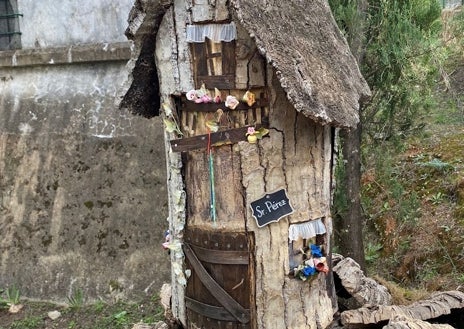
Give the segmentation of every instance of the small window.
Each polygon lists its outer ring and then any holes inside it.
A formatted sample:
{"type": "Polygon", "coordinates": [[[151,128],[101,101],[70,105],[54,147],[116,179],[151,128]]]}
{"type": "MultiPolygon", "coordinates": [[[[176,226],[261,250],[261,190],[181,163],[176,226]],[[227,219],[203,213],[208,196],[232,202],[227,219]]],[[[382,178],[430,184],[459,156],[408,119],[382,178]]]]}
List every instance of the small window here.
{"type": "Polygon", "coordinates": [[[21,48],[21,41],[20,39],[21,33],[19,29],[19,16],[23,16],[17,12],[17,5],[15,0],[0,0],[0,50],[17,49],[21,48]]]}
{"type": "Polygon", "coordinates": [[[322,254],[325,250],[326,241],[325,240],[327,231],[321,217],[319,219],[307,221],[302,223],[292,224],[289,227],[289,273],[293,274],[300,278],[306,279],[297,273],[306,267],[314,267],[314,271],[313,274],[320,270],[324,271],[327,269],[324,262],[321,266],[321,268],[316,270],[316,261],[321,262],[323,257],[326,262],[326,260],[322,254]],[[317,249],[320,254],[317,255],[313,254],[313,248],[317,249]]]}
{"type": "Polygon", "coordinates": [[[196,86],[201,86],[202,83],[205,83],[206,88],[231,89],[235,89],[235,41],[225,42],[214,42],[208,39],[206,39],[204,43],[192,43],[191,45],[193,57],[194,69],[194,74],[196,86]]]}
{"type": "Polygon", "coordinates": [[[198,88],[204,83],[207,89],[211,89],[215,88],[222,89],[235,89],[235,71],[236,67],[235,52],[236,27],[234,23],[222,24],[187,25],[187,40],[190,44],[193,63],[193,70],[196,87],[198,88]]]}

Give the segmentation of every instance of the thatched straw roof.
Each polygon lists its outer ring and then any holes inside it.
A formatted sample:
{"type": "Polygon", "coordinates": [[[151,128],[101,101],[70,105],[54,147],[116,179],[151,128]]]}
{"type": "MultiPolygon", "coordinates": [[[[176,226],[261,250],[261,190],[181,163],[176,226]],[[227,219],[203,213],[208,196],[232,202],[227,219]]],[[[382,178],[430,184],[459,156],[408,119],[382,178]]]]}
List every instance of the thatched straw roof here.
{"type": "Polygon", "coordinates": [[[321,123],[354,128],[359,120],[359,101],[369,96],[369,89],[360,73],[355,60],[350,51],[334,20],[326,0],[296,0],[292,1],[270,0],[232,0],[235,12],[240,22],[254,39],[259,50],[274,67],[281,84],[295,109],[321,123]]]}
{"type": "MultiPolygon", "coordinates": [[[[337,27],[326,0],[231,0],[231,9],[234,20],[245,28],[254,39],[259,50],[274,68],[278,78],[290,101],[298,111],[320,123],[344,127],[355,127],[359,121],[359,103],[370,95],[368,86],[362,77],[346,42],[337,27]]],[[[138,12],[143,13],[142,18],[134,16],[128,23],[145,33],[151,30],[155,34],[162,16],[154,14],[152,10],[164,11],[171,1],[149,1],[137,0],[138,12]],[[148,16],[158,21],[146,23],[151,28],[139,29],[139,20],[146,21],[148,16]]],[[[131,106],[143,93],[128,90],[123,102],[124,106],[139,114],[144,114],[139,100],[137,108],[131,106]]],[[[135,73],[133,84],[143,85],[135,73]]],[[[136,37],[134,32],[131,37],[136,37]]]]}

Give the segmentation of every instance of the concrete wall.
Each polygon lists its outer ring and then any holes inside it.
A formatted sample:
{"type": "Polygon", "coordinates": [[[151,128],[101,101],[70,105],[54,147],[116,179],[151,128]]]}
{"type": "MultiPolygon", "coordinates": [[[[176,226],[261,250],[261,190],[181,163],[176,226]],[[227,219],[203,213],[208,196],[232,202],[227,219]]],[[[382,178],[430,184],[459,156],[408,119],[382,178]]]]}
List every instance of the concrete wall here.
{"type": "Polygon", "coordinates": [[[126,113],[116,108],[115,99],[128,74],[125,67],[130,55],[130,44],[124,42],[123,32],[130,6],[126,0],[114,5],[112,1],[80,1],[78,5],[66,5],[74,1],[62,1],[59,6],[49,1],[17,1],[25,19],[33,13],[37,26],[22,25],[23,45],[34,47],[35,39],[46,48],[34,48],[0,53],[0,237],[0,288],[16,284],[26,297],[63,301],[75,289],[82,289],[87,299],[136,298],[142,294],[157,294],[162,283],[169,280],[169,257],[161,247],[164,229],[168,228],[165,159],[161,119],[147,119],[126,113]],[[50,35],[44,32],[52,30],[47,24],[56,18],[63,24],[50,35]],[[38,13],[51,18],[42,22],[38,13]],[[53,8],[61,13],[45,10],[53,8]]]}
{"type": "Polygon", "coordinates": [[[63,46],[61,45],[106,42],[127,41],[124,35],[127,24],[128,13],[136,0],[81,0],[77,1],[63,0],[58,2],[53,0],[17,0],[19,13],[23,15],[20,19],[20,25],[22,44],[22,48],[46,47],[63,46]]]}

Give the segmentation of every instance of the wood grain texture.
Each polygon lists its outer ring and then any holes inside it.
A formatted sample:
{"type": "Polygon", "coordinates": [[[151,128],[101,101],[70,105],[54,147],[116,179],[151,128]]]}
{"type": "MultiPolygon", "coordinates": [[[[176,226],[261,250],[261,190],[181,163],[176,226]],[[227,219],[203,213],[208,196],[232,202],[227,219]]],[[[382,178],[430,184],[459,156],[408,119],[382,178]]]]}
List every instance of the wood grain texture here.
{"type": "Polygon", "coordinates": [[[433,319],[442,315],[450,314],[452,309],[464,309],[464,293],[460,291],[447,291],[445,292],[439,292],[432,294],[430,298],[416,302],[410,305],[405,306],[391,305],[381,305],[368,307],[364,307],[354,310],[350,310],[346,311],[341,314],[341,320],[342,324],[347,325],[374,324],[394,318],[398,316],[419,320],[433,319]]]}
{"type": "Polygon", "coordinates": [[[295,213],[288,218],[292,224],[323,217],[329,217],[330,213],[331,155],[332,157],[331,130],[319,125],[293,109],[275,76],[271,76],[272,92],[270,99],[270,106],[272,110],[270,114],[270,121],[277,130],[285,132],[284,144],[282,146],[282,157],[285,161],[285,173],[288,184],[288,190],[295,213]]]}
{"type": "MultiPolygon", "coordinates": [[[[306,220],[310,219],[308,209],[311,205],[309,198],[314,197],[313,205],[322,204],[316,197],[322,197],[324,184],[327,184],[326,189],[330,189],[330,182],[324,181],[323,169],[315,166],[330,166],[330,161],[323,160],[323,156],[328,154],[323,145],[328,140],[322,137],[324,130],[319,129],[320,136],[316,137],[309,127],[314,126],[311,122],[295,127],[296,116],[291,111],[279,116],[272,111],[285,111],[287,104],[283,94],[271,96],[270,138],[261,141],[256,145],[241,142],[236,146],[240,149],[242,178],[247,205],[269,192],[282,188],[288,189],[290,200],[298,200],[298,193],[302,192],[305,197],[296,203],[300,205],[300,212],[306,208],[305,216],[300,218],[306,220]],[[319,193],[306,194],[303,190],[311,188],[301,186],[301,173],[307,173],[318,179],[319,193]],[[311,161],[311,155],[308,149],[317,148],[320,160],[311,161]],[[316,170],[321,171],[319,175],[312,173],[316,170]],[[314,145],[317,139],[320,146],[314,145]],[[306,160],[296,161],[301,157],[306,160]]],[[[247,206],[247,229],[255,233],[257,244],[255,249],[256,263],[256,297],[258,328],[312,328],[323,327],[331,322],[333,314],[333,304],[327,292],[325,275],[321,275],[310,284],[289,277],[288,229],[291,216],[262,228],[258,228],[247,206]]],[[[311,121],[302,116],[298,120],[311,121]]]]}
{"type": "Polygon", "coordinates": [[[455,329],[451,325],[443,324],[432,324],[432,323],[416,319],[409,318],[405,316],[396,316],[390,320],[388,324],[381,329],[455,329]]]}
{"type": "Polygon", "coordinates": [[[226,0],[198,0],[192,1],[188,0],[191,4],[191,18],[193,22],[200,23],[215,21],[219,22],[227,20],[229,17],[229,12],[226,0]]]}
{"type": "MultiPolygon", "coordinates": [[[[230,264],[226,261],[222,263],[203,260],[204,275],[210,276],[218,287],[207,284],[201,274],[193,267],[189,257],[186,263],[186,268],[192,269],[192,274],[189,279],[186,291],[186,297],[199,303],[192,302],[187,312],[189,320],[190,327],[209,328],[252,328],[253,326],[248,320],[254,306],[251,299],[253,295],[252,268],[247,264],[230,264]],[[217,307],[220,313],[211,319],[207,316],[212,307],[217,307]],[[221,315],[232,315],[234,319],[226,318],[222,320],[217,318],[221,315]],[[220,288],[224,290],[228,297],[223,297],[217,292],[220,288]],[[246,312],[246,317],[242,317],[242,312],[246,312]],[[202,308],[201,304],[209,305],[202,308]],[[230,313],[229,309],[236,310],[230,313]]],[[[200,248],[214,252],[247,254],[247,258],[251,261],[253,256],[249,253],[253,245],[253,237],[246,233],[213,231],[209,229],[188,228],[185,234],[185,241],[194,251],[200,248]]]]}
{"type": "Polygon", "coordinates": [[[346,289],[348,293],[352,295],[356,301],[359,307],[365,305],[392,305],[392,297],[387,288],[370,278],[365,276],[359,265],[352,259],[348,257],[341,260],[332,268],[335,273],[340,279],[342,286],[346,289]]]}
{"type": "Polygon", "coordinates": [[[231,145],[216,148],[212,151],[214,174],[217,220],[215,224],[210,214],[211,199],[210,180],[208,158],[206,151],[188,152],[185,156],[185,183],[187,195],[187,214],[188,222],[190,227],[208,227],[212,230],[225,229],[235,231],[245,231],[244,208],[243,199],[242,195],[243,191],[240,183],[241,175],[239,158],[234,153],[231,145]]]}
{"type": "Polygon", "coordinates": [[[247,127],[238,128],[211,133],[210,136],[207,134],[203,135],[199,135],[170,141],[171,147],[174,152],[182,152],[198,150],[206,150],[209,144],[214,148],[216,147],[239,142],[240,141],[245,141],[246,137],[247,127]]]}

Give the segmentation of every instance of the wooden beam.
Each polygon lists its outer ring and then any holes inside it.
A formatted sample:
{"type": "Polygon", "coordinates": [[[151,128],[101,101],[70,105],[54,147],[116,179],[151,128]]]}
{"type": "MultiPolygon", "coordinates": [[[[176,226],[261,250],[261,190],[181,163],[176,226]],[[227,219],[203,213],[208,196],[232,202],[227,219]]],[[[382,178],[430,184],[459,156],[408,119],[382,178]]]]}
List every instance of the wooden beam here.
{"type": "Polygon", "coordinates": [[[185,97],[182,97],[181,102],[181,110],[184,111],[207,112],[215,112],[219,109],[223,110],[224,112],[229,111],[236,111],[252,109],[258,108],[265,107],[269,105],[269,101],[266,99],[257,99],[255,103],[251,106],[243,102],[240,102],[237,107],[233,110],[225,106],[225,102],[217,103],[202,103],[198,104],[192,101],[188,101],[185,97]]]}
{"type": "MultiPolygon", "coordinates": [[[[196,150],[201,149],[206,149],[208,146],[208,141],[209,137],[211,146],[215,147],[239,142],[247,140],[247,136],[246,135],[248,127],[243,127],[221,131],[215,133],[211,133],[210,136],[207,134],[173,140],[170,141],[171,147],[173,152],[180,152],[196,150]]],[[[255,128],[258,129],[263,125],[256,125],[255,128]]]]}

